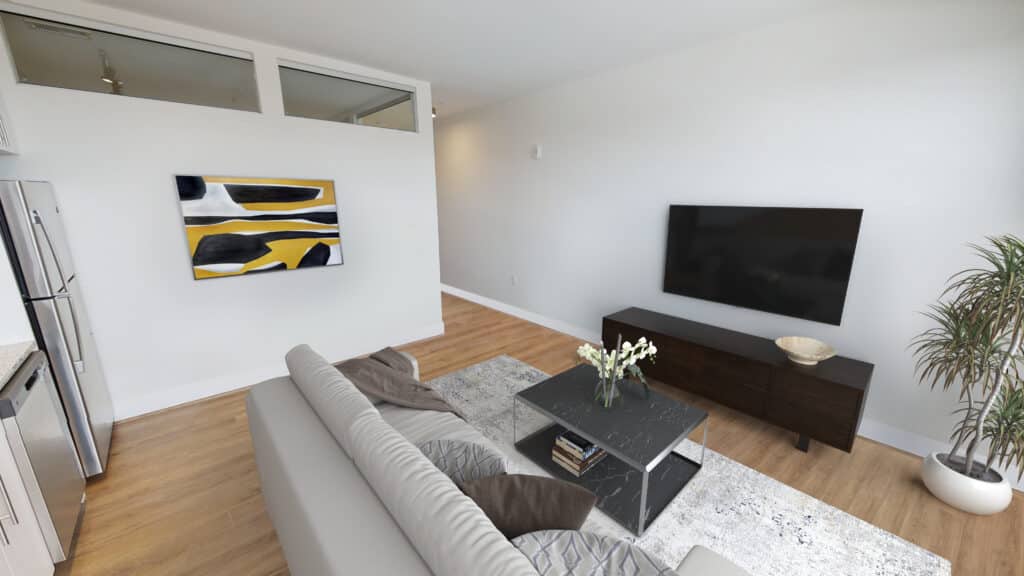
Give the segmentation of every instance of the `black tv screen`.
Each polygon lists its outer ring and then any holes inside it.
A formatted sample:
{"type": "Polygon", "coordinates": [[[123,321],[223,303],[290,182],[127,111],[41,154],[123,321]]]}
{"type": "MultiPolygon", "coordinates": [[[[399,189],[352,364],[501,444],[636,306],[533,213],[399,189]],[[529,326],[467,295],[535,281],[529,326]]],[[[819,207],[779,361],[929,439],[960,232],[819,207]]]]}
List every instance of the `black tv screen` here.
{"type": "Polygon", "coordinates": [[[837,325],[841,322],[862,215],[861,209],[747,207],[672,205],[670,211],[664,282],[666,292],[837,325]]]}

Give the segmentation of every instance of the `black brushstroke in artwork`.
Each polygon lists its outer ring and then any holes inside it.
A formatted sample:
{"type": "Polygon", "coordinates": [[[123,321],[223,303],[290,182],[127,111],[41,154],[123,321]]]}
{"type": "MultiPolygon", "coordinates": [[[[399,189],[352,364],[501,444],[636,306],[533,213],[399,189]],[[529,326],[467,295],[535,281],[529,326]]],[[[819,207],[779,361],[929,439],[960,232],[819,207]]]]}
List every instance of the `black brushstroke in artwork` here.
{"type": "Polygon", "coordinates": [[[197,266],[213,264],[240,263],[247,263],[272,251],[259,236],[232,234],[217,234],[203,237],[199,242],[193,255],[193,265],[197,266]]]}
{"type": "Polygon", "coordinates": [[[315,199],[321,192],[320,188],[285,186],[237,184],[225,184],[225,189],[236,203],[281,203],[306,201],[315,199]]]}
{"type": "Polygon", "coordinates": [[[202,199],[206,193],[206,186],[202,177],[196,176],[175,176],[180,201],[189,201],[202,199]]]}
{"type": "Polygon", "coordinates": [[[301,238],[338,238],[337,231],[324,232],[310,231],[280,231],[278,232],[271,232],[252,235],[266,242],[270,242],[274,241],[301,238]]]}
{"type": "Polygon", "coordinates": [[[213,264],[236,263],[245,263],[260,257],[272,251],[266,244],[272,241],[302,238],[337,238],[337,232],[330,232],[320,233],[313,231],[282,231],[268,233],[247,235],[237,234],[216,234],[203,237],[199,242],[193,256],[193,265],[197,266],[213,264]]]}
{"type": "Polygon", "coordinates": [[[246,221],[279,221],[300,220],[323,224],[338,224],[338,216],[335,210],[320,212],[308,212],[293,214],[267,214],[240,216],[185,216],[185,226],[191,226],[217,224],[233,220],[246,221]]]}
{"type": "Polygon", "coordinates": [[[251,274],[274,271],[283,270],[287,270],[287,266],[284,262],[280,262],[272,266],[266,268],[251,270],[244,272],[244,274],[251,274]]]}
{"type": "Polygon", "coordinates": [[[330,247],[322,243],[317,243],[304,255],[298,264],[298,268],[325,266],[329,260],[330,254],[330,247]]]}

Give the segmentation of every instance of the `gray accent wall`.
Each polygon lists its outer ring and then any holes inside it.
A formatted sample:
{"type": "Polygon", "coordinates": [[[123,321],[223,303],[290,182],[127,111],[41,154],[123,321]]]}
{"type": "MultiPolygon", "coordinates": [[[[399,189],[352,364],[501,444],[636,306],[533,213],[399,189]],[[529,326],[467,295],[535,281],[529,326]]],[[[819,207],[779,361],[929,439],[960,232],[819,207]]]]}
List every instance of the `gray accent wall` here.
{"type": "Polygon", "coordinates": [[[973,262],[965,244],[998,233],[1024,234],[1024,65],[1024,5],[1007,2],[935,3],[871,2],[828,7],[742,33],[717,38],[690,49],[546,88],[499,104],[443,119],[436,138],[442,283],[578,328],[578,334],[599,333],[601,316],[634,305],[772,338],[784,335],[811,335],[833,344],[840,353],[877,364],[862,432],[909,450],[925,451],[946,441],[956,398],[916,385],[908,342],[928,323],[918,315],[940,292],[946,277],[973,262]],[[668,206],[673,203],[864,208],[864,218],[842,325],[837,327],[663,293],[661,289],[668,206]]]}

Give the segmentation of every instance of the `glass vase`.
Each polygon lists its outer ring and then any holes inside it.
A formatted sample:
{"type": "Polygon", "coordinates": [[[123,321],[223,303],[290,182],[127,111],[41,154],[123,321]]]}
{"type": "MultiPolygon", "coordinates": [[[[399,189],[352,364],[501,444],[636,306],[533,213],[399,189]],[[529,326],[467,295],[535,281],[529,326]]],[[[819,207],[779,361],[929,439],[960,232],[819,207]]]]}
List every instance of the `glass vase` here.
{"type": "Polygon", "coordinates": [[[619,381],[613,377],[607,376],[600,377],[595,390],[595,399],[603,408],[611,408],[617,398],[621,396],[621,392],[619,388],[619,381]]]}

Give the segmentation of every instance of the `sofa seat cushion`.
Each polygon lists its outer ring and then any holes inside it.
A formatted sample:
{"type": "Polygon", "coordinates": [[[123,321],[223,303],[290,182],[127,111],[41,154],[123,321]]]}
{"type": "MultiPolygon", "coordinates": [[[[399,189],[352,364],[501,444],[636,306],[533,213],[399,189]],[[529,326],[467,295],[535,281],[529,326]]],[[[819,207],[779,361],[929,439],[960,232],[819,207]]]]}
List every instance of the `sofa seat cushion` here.
{"type": "Polygon", "coordinates": [[[703,576],[707,575],[724,576],[750,576],[749,573],[740,568],[728,560],[707,548],[697,545],[692,548],[676,570],[678,576],[703,576]]]}
{"type": "Polygon", "coordinates": [[[293,576],[318,576],[352,574],[371,576],[431,576],[431,572],[354,464],[345,454],[289,377],[283,377],[255,385],[247,395],[247,414],[264,501],[293,576]]]}
{"type": "Polygon", "coordinates": [[[384,420],[413,444],[418,445],[433,440],[449,439],[484,445],[495,451],[500,452],[493,443],[469,423],[453,413],[412,409],[383,402],[376,407],[384,420]]]}
{"type": "MultiPolygon", "coordinates": [[[[676,576],[674,571],[638,547],[620,539],[585,532],[561,530],[546,530],[525,534],[513,540],[513,544],[529,558],[541,576],[587,575],[616,576],[676,576]]],[[[721,576],[718,572],[706,572],[704,576],[721,576]]]]}

